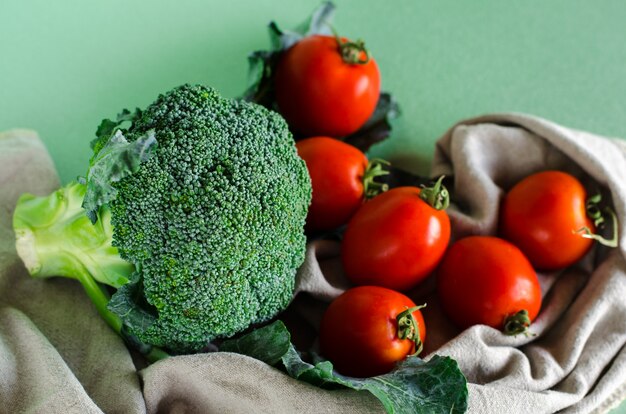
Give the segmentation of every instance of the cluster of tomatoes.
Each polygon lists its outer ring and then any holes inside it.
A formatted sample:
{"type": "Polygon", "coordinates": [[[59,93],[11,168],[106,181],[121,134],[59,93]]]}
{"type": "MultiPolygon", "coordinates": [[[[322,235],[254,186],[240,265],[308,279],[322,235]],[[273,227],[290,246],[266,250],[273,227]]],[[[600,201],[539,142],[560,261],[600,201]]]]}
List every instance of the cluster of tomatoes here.
{"type": "Polygon", "coordinates": [[[430,187],[399,187],[388,189],[376,179],[386,173],[383,160],[369,160],[360,150],[338,139],[359,129],[373,113],[380,91],[380,76],[375,61],[369,56],[362,43],[331,36],[314,35],[303,39],[285,52],[275,71],[276,105],[295,132],[308,138],[297,141],[297,151],[306,163],[312,181],[313,195],[306,226],[309,235],[343,229],[341,256],[345,275],[354,286],[331,303],[324,314],[319,335],[321,352],[345,375],[368,377],[387,372],[408,355],[420,352],[426,337],[426,328],[420,308],[405,294],[435,273],[439,300],[446,315],[461,328],[483,323],[509,334],[525,333],[541,308],[541,290],[536,271],[564,268],[579,260],[591,247],[594,222],[588,218],[585,189],[574,176],[560,171],[546,171],[526,177],[509,190],[500,205],[499,236],[469,236],[451,243],[451,224],[446,210],[450,197],[440,178],[430,187]]]}

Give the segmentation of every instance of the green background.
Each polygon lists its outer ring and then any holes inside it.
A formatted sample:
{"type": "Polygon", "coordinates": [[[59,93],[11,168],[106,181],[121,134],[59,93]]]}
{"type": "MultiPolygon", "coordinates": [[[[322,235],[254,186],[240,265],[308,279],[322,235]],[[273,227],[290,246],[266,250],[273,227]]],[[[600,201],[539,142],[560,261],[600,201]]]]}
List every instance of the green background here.
{"type": "MultiPolygon", "coordinates": [[[[491,112],[516,111],[538,115],[568,126],[610,136],[626,137],[626,2],[622,0],[586,1],[579,0],[525,1],[480,0],[470,1],[434,0],[396,0],[392,1],[336,0],[335,28],[344,36],[364,38],[382,70],[383,88],[395,94],[404,115],[395,122],[392,139],[373,148],[372,155],[383,156],[417,172],[427,173],[436,139],[457,120],[491,112]]],[[[285,29],[299,24],[320,2],[253,0],[240,1],[160,0],[144,1],[0,0],[0,130],[19,127],[36,129],[50,151],[64,183],[86,172],[90,141],[101,118],[114,116],[123,108],[145,107],[160,93],[185,82],[210,84],[232,98],[243,92],[247,79],[247,53],[269,47],[266,25],[273,18],[285,29]]]]}
{"type": "MultiPolygon", "coordinates": [[[[476,0],[472,1],[433,0],[429,1],[407,0],[382,1],[337,0],[335,26],[344,36],[364,38],[382,70],[383,88],[394,93],[404,112],[397,121],[392,139],[372,149],[375,156],[384,156],[418,172],[427,172],[435,141],[454,121],[488,112],[517,111],[535,114],[569,126],[611,136],[626,137],[626,2],[619,0],[596,2],[575,0],[527,1],[476,0]]],[[[84,173],[95,128],[102,118],[115,116],[122,108],[145,107],[161,92],[185,82],[210,84],[233,98],[246,89],[248,52],[269,47],[266,25],[272,18],[284,27],[294,27],[318,5],[318,1],[290,1],[252,0],[227,2],[179,0],[128,1],[115,0],[92,2],[77,0],[0,0],[0,130],[21,126],[37,130],[48,147],[64,183],[84,173]]]]}

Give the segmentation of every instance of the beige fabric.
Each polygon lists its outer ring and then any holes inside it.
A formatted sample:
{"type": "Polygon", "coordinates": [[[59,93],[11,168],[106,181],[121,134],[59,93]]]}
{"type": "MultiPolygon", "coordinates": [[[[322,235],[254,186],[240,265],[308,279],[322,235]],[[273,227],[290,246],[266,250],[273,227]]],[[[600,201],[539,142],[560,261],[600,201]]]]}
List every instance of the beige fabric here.
{"type": "MultiPolygon", "coordinates": [[[[450,355],[457,360],[470,381],[470,412],[485,413],[603,412],[626,397],[626,230],[623,222],[626,217],[626,144],[561,127],[540,119],[514,114],[502,114],[466,121],[449,130],[437,144],[432,173],[453,175],[456,204],[450,211],[456,237],[469,234],[492,234],[497,220],[497,205],[503,190],[523,176],[544,168],[566,169],[587,181],[593,180],[610,189],[620,221],[621,238],[618,250],[596,249],[577,266],[566,272],[540,275],[545,303],[533,329],[536,336],[511,338],[480,325],[460,333],[442,317],[433,294],[433,279],[409,294],[417,300],[429,300],[425,313],[428,332],[426,352],[450,355]]],[[[30,279],[16,257],[10,225],[11,211],[20,192],[47,194],[59,185],[49,157],[34,133],[23,130],[0,135],[0,412],[115,412],[126,413],[239,412],[382,412],[380,404],[367,393],[344,390],[328,392],[299,382],[255,360],[238,355],[221,353],[176,357],[151,365],[138,373],[123,343],[99,318],[75,281],[59,279],[42,281],[30,279]]],[[[294,341],[305,346],[315,343],[314,332],[326,303],[349,286],[341,274],[337,243],[320,241],[309,246],[307,260],[298,274],[298,295],[285,321],[294,329],[294,341]]]]}
{"type": "Polygon", "coordinates": [[[230,353],[215,353],[201,355],[181,356],[160,361],[141,372],[144,383],[144,393],[149,412],[170,413],[326,413],[381,413],[380,403],[368,393],[348,390],[324,391],[309,384],[294,380],[280,371],[252,358],[230,353]]]}

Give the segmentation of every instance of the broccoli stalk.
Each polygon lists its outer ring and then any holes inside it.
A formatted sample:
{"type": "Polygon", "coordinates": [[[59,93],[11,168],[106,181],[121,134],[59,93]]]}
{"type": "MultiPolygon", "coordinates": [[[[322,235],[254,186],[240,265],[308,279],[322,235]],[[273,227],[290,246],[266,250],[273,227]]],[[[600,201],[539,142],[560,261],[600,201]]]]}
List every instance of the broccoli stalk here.
{"type": "Polygon", "coordinates": [[[99,220],[94,225],[85,213],[82,204],[86,189],[85,185],[74,182],[45,197],[37,197],[30,194],[23,194],[18,201],[13,218],[13,225],[16,236],[16,248],[25,265],[32,276],[39,277],[63,276],[82,280],[85,273],[92,280],[117,288],[127,283],[134,269],[134,265],[120,258],[117,248],[112,245],[112,235],[110,211],[105,208],[101,208],[99,220]]]}
{"type": "MultiPolygon", "coordinates": [[[[124,337],[122,319],[108,309],[110,294],[102,284],[110,286],[117,289],[128,282],[136,267],[120,257],[117,248],[112,245],[112,233],[110,211],[106,208],[101,208],[97,224],[92,223],[82,206],[86,185],[77,182],[73,182],[44,197],[39,197],[29,194],[23,194],[18,201],[13,218],[13,226],[16,237],[16,249],[26,268],[33,277],[42,278],[61,276],[78,280],[103,320],[117,333],[124,337]]],[[[155,347],[145,348],[147,360],[154,361],[166,357],[167,353],[155,347]]]]}

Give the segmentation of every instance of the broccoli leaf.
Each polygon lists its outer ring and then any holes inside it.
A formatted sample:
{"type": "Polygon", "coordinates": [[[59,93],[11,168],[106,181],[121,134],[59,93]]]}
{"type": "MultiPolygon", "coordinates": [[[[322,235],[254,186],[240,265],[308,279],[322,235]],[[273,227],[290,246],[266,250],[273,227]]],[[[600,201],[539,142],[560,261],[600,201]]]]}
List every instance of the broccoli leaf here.
{"type": "MultiPolygon", "coordinates": [[[[282,53],[306,36],[317,34],[330,35],[332,31],[331,25],[335,10],[335,5],[328,1],[321,4],[304,23],[293,30],[282,30],[274,21],[268,25],[271,45],[271,49],[255,51],[248,56],[249,67],[248,86],[241,99],[260,104],[270,109],[276,110],[273,82],[275,68],[282,53]]],[[[343,137],[345,141],[365,152],[373,144],[388,138],[392,129],[391,120],[397,117],[400,113],[398,104],[387,91],[381,93],[374,113],[362,128],[347,137],[343,137]]]]}
{"type": "Polygon", "coordinates": [[[125,122],[132,122],[140,117],[142,113],[138,107],[133,113],[127,109],[123,109],[117,116],[115,121],[108,119],[102,120],[96,131],[96,138],[89,144],[94,152],[95,157],[101,149],[105,145],[116,130],[125,122]]]}
{"type": "Polygon", "coordinates": [[[110,311],[119,316],[126,328],[133,327],[140,329],[146,329],[156,321],[155,311],[150,312],[150,306],[142,295],[143,286],[140,280],[132,280],[132,281],[120,287],[112,296],[107,306],[110,311]]]}
{"type": "Polygon", "coordinates": [[[237,353],[250,356],[262,361],[270,365],[274,365],[281,361],[284,355],[288,352],[291,345],[289,332],[282,322],[278,321],[267,326],[255,330],[238,338],[224,341],[220,347],[220,351],[237,353]]]}
{"type": "Polygon", "coordinates": [[[333,365],[328,361],[319,360],[313,364],[304,361],[291,343],[288,330],[280,320],[238,338],[225,341],[219,351],[240,353],[259,359],[271,365],[275,365],[280,361],[287,372],[292,377],[326,389],[331,389],[341,386],[371,393],[379,399],[388,413],[464,413],[467,408],[468,393],[466,379],[452,358],[435,355],[428,362],[412,355],[402,362],[391,373],[369,378],[354,378],[341,375],[333,371],[333,365]]]}
{"type": "Polygon", "coordinates": [[[365,150],[375,143],[382,141],[389,137],[392,126],[390,120],[396,118],[400,115],[400,109],[397,102],[389,92],[381,92],[374,112],[368,120],[360,129],[349,136],[345,137],[344,141],[360,149],[365,150]]]}
{"type": "Polygon", "coordinates": [[[134,141],[128,142],[120,130],[118,130],[93,158],[86,177],[87,189],[82,205],[93,224],[97,221],[97,214],[99,207],[107,203],[115,197],[117,191],[112,184],[137,171],[141,163],[147,160],[154,152],[157,143],[153,130],[134,141]]]}

